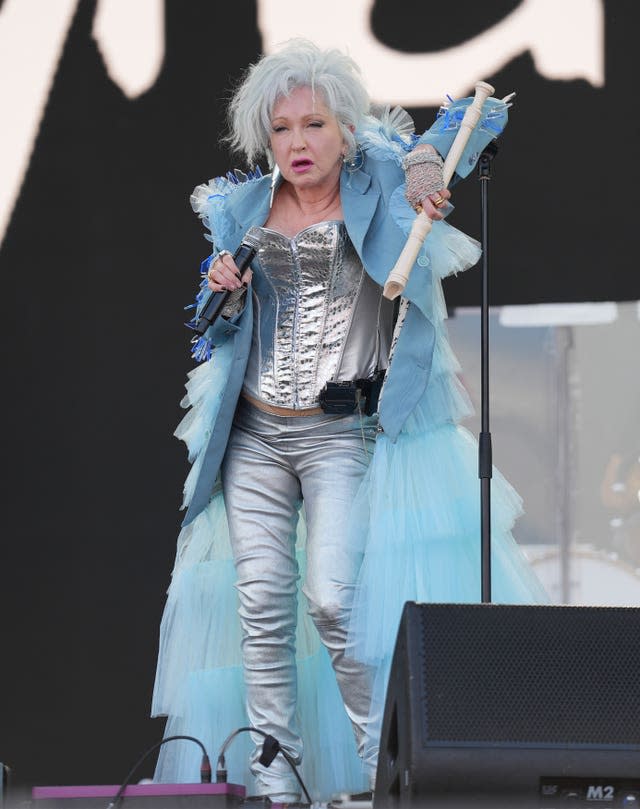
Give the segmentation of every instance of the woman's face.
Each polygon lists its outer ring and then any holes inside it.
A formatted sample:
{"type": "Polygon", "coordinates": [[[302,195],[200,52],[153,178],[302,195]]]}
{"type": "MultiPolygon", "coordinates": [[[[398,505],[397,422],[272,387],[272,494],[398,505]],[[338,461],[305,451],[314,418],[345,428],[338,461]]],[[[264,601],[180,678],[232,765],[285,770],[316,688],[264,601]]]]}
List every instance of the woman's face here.
{"type": "Polygon", "coordinates": [[[274,158],[284,178],[296,188],[303,189],[329,187],[338,183],[342,162],[346,147],[337,119],[326,106],[320,93],[312,94],[311,88],[304,86],[293,90],[289,96],[280,98],[274,106],[271,119],[272,130],[270,141],[274,158]]]}

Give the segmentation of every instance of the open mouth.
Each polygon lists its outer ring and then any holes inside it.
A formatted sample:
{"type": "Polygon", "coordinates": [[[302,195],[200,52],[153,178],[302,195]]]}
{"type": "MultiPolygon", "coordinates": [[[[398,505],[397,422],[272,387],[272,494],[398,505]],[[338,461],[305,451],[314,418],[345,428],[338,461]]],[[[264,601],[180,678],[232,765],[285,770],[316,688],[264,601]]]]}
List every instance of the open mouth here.
{"type": "Polygon", "coordinates": [[[292,166],[294,169],[299,168],[304,168],[312,166],[313,164],[311,160],[305,158],[299,159],[292,161],[292,166]]]}

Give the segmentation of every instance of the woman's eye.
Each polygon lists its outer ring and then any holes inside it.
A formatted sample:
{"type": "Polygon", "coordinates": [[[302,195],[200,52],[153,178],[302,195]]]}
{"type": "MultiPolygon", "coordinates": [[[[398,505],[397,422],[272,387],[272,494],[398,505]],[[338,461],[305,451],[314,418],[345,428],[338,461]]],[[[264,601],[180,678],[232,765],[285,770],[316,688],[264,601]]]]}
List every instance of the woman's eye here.
{"type": "Polygon", "coordinates": [[[319,128],[323,126],[324,124],[324,122],[318,121],[314,121],[310,123],[311,128],[312,127],[316,127],[319,128]]]}
{"type": "Polygon", "coordinates": [[[275,133],[281,132],[285,130],[285,127],[280,125],[276,126],[272,126],[272,131],[275,133]]]}

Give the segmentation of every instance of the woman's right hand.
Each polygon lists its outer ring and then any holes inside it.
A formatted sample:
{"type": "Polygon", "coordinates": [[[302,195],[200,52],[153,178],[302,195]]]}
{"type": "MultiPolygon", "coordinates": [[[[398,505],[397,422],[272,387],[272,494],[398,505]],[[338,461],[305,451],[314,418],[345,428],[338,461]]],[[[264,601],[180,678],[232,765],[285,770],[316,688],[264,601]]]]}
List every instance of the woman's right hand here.
{"type": "Polygon", "coordinates": [[[247,285],[251,281],[252,275],[252,270],[248,267],[240,278],[240,272],[231,254],[227,251],[222,251],[209,268],[207,275],[208,279],[208,288],[215,292],[218,292],[226,290],[233,291],[247,285]]]}

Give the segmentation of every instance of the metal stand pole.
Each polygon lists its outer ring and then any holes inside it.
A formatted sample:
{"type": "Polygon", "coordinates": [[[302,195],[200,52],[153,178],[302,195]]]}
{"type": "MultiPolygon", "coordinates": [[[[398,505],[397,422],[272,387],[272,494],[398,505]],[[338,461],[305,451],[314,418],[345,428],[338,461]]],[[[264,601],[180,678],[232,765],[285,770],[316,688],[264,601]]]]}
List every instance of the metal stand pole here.
{"type": "Polygon", "coordinates": [[[483,603],[491,603],[491,488],[492,466],[492,446],[489,425],[489,312],[488,285],[488,262],[489,258],[488,239],[488,184],[491,177],[491,162],[498,150],[496,142],[492,141],[483,151],[479,159],[478,168],[481,192],[482,267],[481,272],[481,430],[479,438],[479,476],[481,484],[481,599],[483,603]]]}

